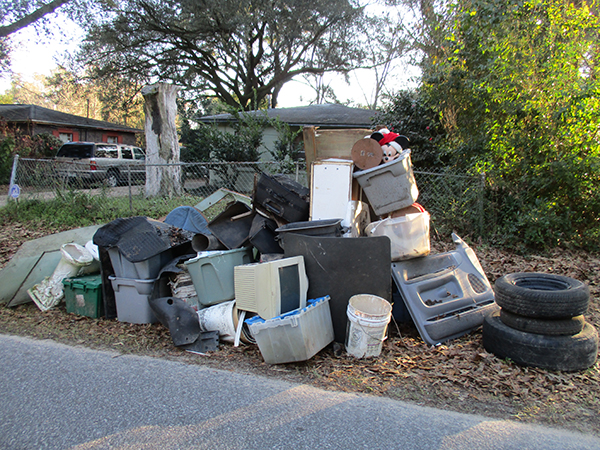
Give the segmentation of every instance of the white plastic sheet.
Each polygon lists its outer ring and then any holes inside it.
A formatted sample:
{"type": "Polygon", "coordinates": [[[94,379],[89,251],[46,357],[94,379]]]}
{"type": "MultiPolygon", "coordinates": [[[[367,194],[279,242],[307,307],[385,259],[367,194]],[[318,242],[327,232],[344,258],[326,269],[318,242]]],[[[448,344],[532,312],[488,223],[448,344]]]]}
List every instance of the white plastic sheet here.
{"type": "Polygon", "coordinates": [[[371,223],[366,227],[365,231],[368,236],[388,236],[391,242],[391,257],[392,261],[403,260],[430,254],[430,216],[428,212],[410,213],[400,217],[385,219],[371,223]]]}

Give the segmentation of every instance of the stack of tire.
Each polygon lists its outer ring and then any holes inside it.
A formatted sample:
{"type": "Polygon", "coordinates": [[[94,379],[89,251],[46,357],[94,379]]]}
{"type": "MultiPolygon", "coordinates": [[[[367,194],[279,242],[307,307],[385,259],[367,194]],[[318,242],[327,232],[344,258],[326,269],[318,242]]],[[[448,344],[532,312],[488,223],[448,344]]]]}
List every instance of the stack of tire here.
{"type": "Polygon", "coordinates": [[[586,369],[594,365],[597,359],[599,339],[597,329],[583,318],[589,306],[589,288],[583,282],[564,276],[542,273],[512,273],[499,278],[494,285],[496,303],[501,308],[484,319],[482,332],[484,349],[503,359],[509,359],[519,365],[566,372],[586,369]]]}

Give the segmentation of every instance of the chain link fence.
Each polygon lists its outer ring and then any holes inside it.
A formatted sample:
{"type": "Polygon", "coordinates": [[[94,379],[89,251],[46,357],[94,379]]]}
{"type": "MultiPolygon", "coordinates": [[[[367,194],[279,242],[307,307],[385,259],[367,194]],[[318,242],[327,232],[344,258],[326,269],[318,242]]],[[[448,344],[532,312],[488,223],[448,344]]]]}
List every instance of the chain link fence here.
{"type": "Polygon", "coordinates": [[[113,198],[128,197],[133,205],[138,201],[150,195],[146,185],[146,173],[163,172],[157,202],[162,197],[182,197],[182,203],[188,203],[184,198],[204,198],[222,187],[249,196],[253,192],[255,174],[265,173],[269,174],[282,173],[306,186],[307,182],[306,166],[303,161],[292,163],[263,162],[259,163],[223,163],[215,162],[203,163],[145,164],[146,170],[141,172],[135,165],[122,164],[102,174],[94,175],[96,170],[88,165],[73,162],[65,163],[50,159],[37,159],[15,158],[10,185],[14,189],[6,194],[8,198],[17,194],[20,200],[47,200],[60,196],[65,192],[74,190],[93,195],[101,193],[113,198]]]}
{"type": "MultiPolygon", "coordinates": [[[[149,195],[145,173],[125,164],[101,179],[88,178],[80,175],[90,171],[90,167],[78,167],[74,162],[68,168],[54,160],[20,158],[16,157],[11,178],[11,190],[0,202],[1,206],[17,194],[15,185],[18,186],[18,197],[20,201],[33,199],[46,200],[62,196],[67,192],[75,191],[93,196],[100,195],[128,202],[131,215],[146,215],[147,199],[149,195]]],[[[146,174],[161,170],[163,174],[160,184],[159,195],[152,195],[158,203],[186,205],[195,205],[222,187],[251,197],[254,188],[255,174],[284,174],[308,188],[308,175],[304,161],[289,163],[268,162],[252,163],[213,162],[201,163],[182,163],[166,165],[156,165],[146,164],[146,174]]],[[[413,167],[419,194],[418,202],[430,213],[433,233],[445,236],[454,231],[462,235],[481,236],[485,231],[485,207],[484,202],[485,178],[454,173],[447,170],[423,170],[413,167]]],[[[111,202],[104,202],[106,208],[111,208],[111,202]]]]}
{"type": "Polygon", "coordinates": [[[436,171],[428,170],[419,170],[415,168],[414,173],[419,192],[418,202],[431,214],[432,232],[445,236],[455,232],[463,236],[483,236],[485,232],[486,211],[485,198],[486,180],[485,175],[477,176],[456,173],[446,169],[440,169],[436,171]]]}

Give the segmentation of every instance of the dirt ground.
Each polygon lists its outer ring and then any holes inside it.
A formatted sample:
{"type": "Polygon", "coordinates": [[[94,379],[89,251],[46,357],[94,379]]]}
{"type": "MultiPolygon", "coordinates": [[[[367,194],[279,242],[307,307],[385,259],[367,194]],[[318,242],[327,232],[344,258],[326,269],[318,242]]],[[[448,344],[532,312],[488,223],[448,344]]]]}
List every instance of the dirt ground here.
{"type": "MultiPolygon", "coordinates": [[[[254,374],[308,384],[319,388],[384,396],[417,404],[490,417],[551,426],[600,435],[600,363],[586,370],[572,373],[555,372],[519,366],[490,354],[483,348],[480,330],[442,345],[432,347],[425,344],[412,323],[391,325],[388,339],[384,343],[381,355],[377,358],[357,359],[347,355],[342,349],[329,346],[307,362],[271,366],[264,363],[257,345],[243,345],[236,347],[222,342],[218,351],[202,355],[189,353],[174,347],[167,328],[159,324],[138,325],[103,319],[93,319],[66,313],[64,304],[44,314],[32,302],[14,308],[0,307],[0,332],[56,341],[68,344],[169,359],[231,371],[254,374]]],[[[600,327],[600,256],[574,251],[557,250],[545,255],[520,255],[480,245],[472,245],[491,283],[506,273],[533,271],[562,274],[582,281],[589,285],[591,294],[590,307],[585,317],[596,328],[600,327]]],[[[0,231],[0,269],[4,267],[22,243],[60,230],[42,230],[22,224],[0,231]]],[[[449,236],[447,242],[433,242],[434,252],[453,250],[449,236]]]]}

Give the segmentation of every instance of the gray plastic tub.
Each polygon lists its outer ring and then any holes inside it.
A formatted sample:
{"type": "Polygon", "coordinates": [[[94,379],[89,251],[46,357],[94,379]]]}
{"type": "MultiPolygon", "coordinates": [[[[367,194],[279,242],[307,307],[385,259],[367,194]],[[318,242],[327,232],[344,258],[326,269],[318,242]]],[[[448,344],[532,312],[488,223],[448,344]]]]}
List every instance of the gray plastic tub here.
{"type": "Polygon", "coordinates": [[[116,277],[121,278],[152,280],[157,277],[161,269],[173,259],[173,253],[170,248],[143,261],[135,262],[130,262],[120,251],[118,247],[108,248],[108,252],[116,277]]]}
{"type": "Polygon", "coordinates": [[[235,299],[234,282],[234,267],[238,265],[253,263],[252,247],[244,247],[239,249],[218,251],[201,252],[197,257],[184,262],[190,275],[198,297],[199,304],[203,307],[214,305],[223,302],[235,299]]]}
{"type": "Polygon", "coordinates": [[[308,360],[333,341],[334,335],[329,303],[329,295],[315,300],[309,300],[308,306],[268,320],[263,320],[259,316],[255,316],[250,319],[246,320],[250,331],[257,344],[265,362],[269,364],[277,364],[308,360]]]}
{"type": "Polygon", "coordinates": [[[149,305],[148,300],[152,298],[156,281],[155,279],[149,280],[132,279],[109,276],[115,295],[115,300],[117,312],[117,319],[122,322],[141,324],[154,323],[158,321],[149,305]]]}
{"type": "Polygon", "coordinates": [[[380,165],[370,169],[355,172],[353,176],[362,187],[367,198],[375,213],[380,216],[412,205],[417,199],[419,194],[413,172],[409,149],[403,151],[396,160],[380,165]]]}

